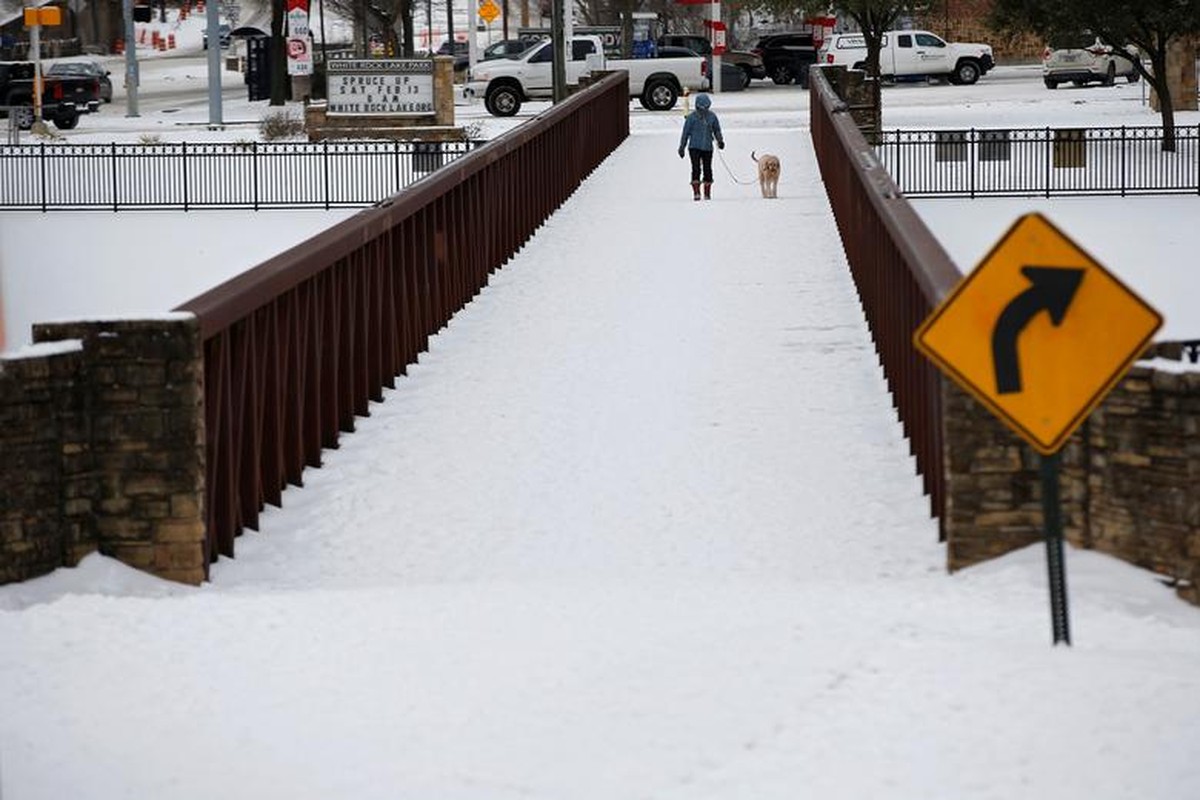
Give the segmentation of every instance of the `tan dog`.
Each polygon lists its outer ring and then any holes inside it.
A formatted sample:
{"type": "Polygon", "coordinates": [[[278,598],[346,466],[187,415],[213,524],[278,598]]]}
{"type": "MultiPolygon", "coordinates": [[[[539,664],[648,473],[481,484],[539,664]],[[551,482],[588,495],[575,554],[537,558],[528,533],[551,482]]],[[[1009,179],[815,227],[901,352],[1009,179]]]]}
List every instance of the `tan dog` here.
{"type": "Polygon", "coordinates": [[[752,159],[758,164],[758,178],[763,198],[777,198],[777,187],[780,171],[780,160],[776,155],[766,154],[760,158],[752,151],[752,159]]]}

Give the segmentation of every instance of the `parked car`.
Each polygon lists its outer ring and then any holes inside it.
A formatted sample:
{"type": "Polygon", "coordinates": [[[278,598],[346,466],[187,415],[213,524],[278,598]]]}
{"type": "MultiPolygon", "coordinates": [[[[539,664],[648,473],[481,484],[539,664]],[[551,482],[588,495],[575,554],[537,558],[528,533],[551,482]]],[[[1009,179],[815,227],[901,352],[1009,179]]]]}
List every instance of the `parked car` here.
{"type": "MultiPolygon", "coordinates": [[[[219,26],[219,45],[221,49],[226,49],[230,46],[232,38],[232,29],[231,25],[222,22],[219,26]]],[[[207,28],[203,28],[202,39],[203,49],[207,50],[208,46],[208,33],[207,28]]]]}
{"type": "Polygon", "coordinates": [[[760,37],[752,49],[763,61],[766,75],[776,84],[788,84],[796,82],[806,86],[809,67],[817,61],[817,50],[811,33],[791,32],[765,35],[760,37]]]}
{"type": "Polygon", "coordinates": [[[1043,78],[1045,86],[1054,90],[1059,84],[1069,82],[1079,87],[1093,82],[1112,87],[1118,77],[1123,77],[1130,83],[1136,82],[1140,77],[1134,62],[1138,55],[1135,50],[1124,48],[1125,56],[1118,54],[1115,49],[1090,33],[1083,33],[1055,42],[1045,48],[1043,55],[1043,78]]]}
{"type": "MultiPolygon", "coordinates": [[[[674,107],[683,91],[698,91],[705,87],[706,67],[703,57],[694,54],[672,58],[608,59],[604,53],[604,41],[599,36],[586,35],[572,37],[570,57],[566,65],[567,81],[574,81],[593,68],[626,72],[630,99],[636,99],[649,111],[667,111],[674,107]]],[[[506,117],[516,114],[525,100],[550,98],[553,90],[553,41],[541,41],[520,56],[477,63],[470,71],[463,95],[483,98],[486,110],[494,116],[506,117]]]]}
{"type": "Polygon", "coordinates": [[[50,76],[81,76],[93,78],[98,82],[99,90],[99,99],[105,103],[111,103],[113,94],[110,71],[98,62],[94,61],[74,61],[70,62],[60,62],[50,66],[46,74],[50,76]]]}
{"type": "MultiPolygon", "coordinates": [[[[75,128],[82,113],[96,110],[99,105],[99,88],[95,77],[76,75],[47,75],[43,75],[40,107],[42,119],[54,123],[57,128],[67,130],[75,128]]],[[[34,106],[35,64],[28,62],[2,62],[0,66],[0,109],[0,118],[14,117],[18,129],[29,130],[35,122],[34,106]]]]}
{"type": "MultiPolygon", "coordinates": [[[[885,80],[896,80],[908,78],[937,79],[960,85],[972,85],[995,66],[992,46],[986,44],[949,42],[928,31],[914,30],[895,30],[883,33],[879,58],[880,75],[885,80]]],[[[866,40],[862,33],[833,34],[823,42],[818,56],[822,65],[843,65],[851,69],[864,69],[867,56],[866,40]]]]}
{"type": "Polygon", "coordinates": [[[523,39],[504,39],[493,43],[484,48],[479,59],[484,61],[499,58],[506,58],[520,55],[536,43],[523,39]]]}
{"type": "MultiPolygon", "coordinates": [[[[741,70],[743,86],[748,86],[752,79],[768,77],[762,57],[752,51],[731,49],[726,49],[721,57],[723,64],[734,64],[741,70]]],[[[707,36],[693,34],[669,34],[658,37],[657,44],[660,57],[664,47],[679,47],[688,49],[707,58],[711,58],[712,52],[711,43],[707,36]]],[[[713,72],[710,67],[709,74],[713,72]]]]}
{"type": "Polygon", "coordinates": [[[435,55],[445,56],[451,55],[455,58],[453,68],[455,73],[465,74],[469,66],[469,45],[466,41],[461,42],[457,41],[454,42],[444,41],[435,52],[435,55]]]}

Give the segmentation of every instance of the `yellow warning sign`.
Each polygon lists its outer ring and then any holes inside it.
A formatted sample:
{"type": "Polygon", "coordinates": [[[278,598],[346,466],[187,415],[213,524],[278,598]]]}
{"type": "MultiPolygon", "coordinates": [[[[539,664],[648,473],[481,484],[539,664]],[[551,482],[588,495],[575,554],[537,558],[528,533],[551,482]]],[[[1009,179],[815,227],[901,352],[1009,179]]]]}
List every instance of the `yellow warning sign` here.
{"type": "Polygon", "coordinates": [[[1163,321],[1157,312],[1039,213],[1023,215],[913,335],[917,348],[1043,455],[1055,453],[1140,356],[1163,321]]]}
{"type": "Polygon", "coordinates": [[[478,12],[479,16],[489,24],[495,20],[501,13],[499,6],[492,0],[483,0],[479,5],[478,12]]]}

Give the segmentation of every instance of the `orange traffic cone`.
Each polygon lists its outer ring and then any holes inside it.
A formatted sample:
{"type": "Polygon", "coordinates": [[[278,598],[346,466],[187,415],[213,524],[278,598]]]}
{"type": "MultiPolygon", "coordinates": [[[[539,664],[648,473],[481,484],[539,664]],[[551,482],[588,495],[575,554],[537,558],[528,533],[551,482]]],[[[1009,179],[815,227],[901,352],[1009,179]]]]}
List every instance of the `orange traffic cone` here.
{"type": "Polygon", "coordinates": [[[123,39],[116,39],[113,49],[115,55],[120,55],[124,54],[125,47],[123,39]]]}
{"type": "Polygon", "coordinates": [[[167,49],[176,49],[176,43],[175,36],[173,33],[168,35],[167,40],[167,49]]]}

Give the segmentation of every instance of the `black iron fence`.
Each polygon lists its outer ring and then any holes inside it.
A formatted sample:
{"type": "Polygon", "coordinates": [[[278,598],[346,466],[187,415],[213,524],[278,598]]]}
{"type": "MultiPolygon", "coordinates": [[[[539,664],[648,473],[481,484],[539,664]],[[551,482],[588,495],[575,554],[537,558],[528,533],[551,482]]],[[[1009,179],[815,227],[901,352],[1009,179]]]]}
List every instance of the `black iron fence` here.
{"type": "Polygon", "coordinates": [[[327,142],[123,144],[21,144],[0,146],[0,210],[171,210],[370,207],[482,143],[397,141],[327,142]]]}
{"type": "Polygon", "coordinates": [[[1166,194],[1200,194],[1200,126],[1177,126],[1175,152],[1162,152],[1162,127],[1120,127],[1100,128],[1019,128],[885,131],[876,148],[877,155],[907,197],[1036,196],[1166,194]]]}

